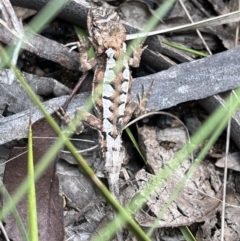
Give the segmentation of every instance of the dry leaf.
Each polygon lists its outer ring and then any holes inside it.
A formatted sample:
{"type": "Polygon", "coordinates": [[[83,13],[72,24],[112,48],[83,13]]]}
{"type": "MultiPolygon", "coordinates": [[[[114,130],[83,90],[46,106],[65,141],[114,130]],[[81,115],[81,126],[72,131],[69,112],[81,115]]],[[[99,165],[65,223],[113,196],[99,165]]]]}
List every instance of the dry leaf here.
{"type": "MultiPolygon", "coordinates": [[[[59,194],[59,182],[55,170],[57,156],[55,160],[51,160],[50,164],[41,177],[36,183],[37,210],[39,234],[39,240],[58,241],[64,240],[63,211],[63,201],[59,194]]],[[[22,155],[19,155],[27,150],[27,147],[21,148],[15,147],[10,154],[9,159],[15,158],[7,163],[6,166],[3,180],[4,184],[10,195],[12,195],[17,190],[19,186],[26,177],[27,173],[27,152],[22,155]]],[[[49,139],[44,137],[57,137],[57,136],[45,119],[41,119],[32,125],[33,136],[42,137],[42,138],[33,138],[33,151],[35,166],[53,143],[55,141],[54,138],[49,139]]],[[[4,221],[6,224],[5,228],[8,235],[13,241],[19,241],[23,240],[14,218],[12,215],[8,215],[4,221]]],[[[23,198],[16,207],[27,231],[27,216],[28,212],[27,201],[27,195],[23,198]]],[[[5,199],[2,205],[6,205],[5,199]]]]}

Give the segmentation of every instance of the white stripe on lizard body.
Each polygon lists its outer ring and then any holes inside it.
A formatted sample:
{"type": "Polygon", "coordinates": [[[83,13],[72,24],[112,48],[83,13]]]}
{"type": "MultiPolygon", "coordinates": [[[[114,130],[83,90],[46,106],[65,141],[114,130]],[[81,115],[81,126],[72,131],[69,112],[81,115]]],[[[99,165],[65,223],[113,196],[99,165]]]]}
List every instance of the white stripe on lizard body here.
{"type": "MultiPolygon", "coordinates": [[[[83,121],[93,128],[97,129],[100,133],[102,150],[102,156],[105,163],[105,173],[108,181],[110,192],[121,202],[119,194],[119,177],[124,156],[123,152],[121,135],[123,127],[130,119],[136,106],[130,103],[130,98],[132,79],[129,67],[129,63],[134,67],[138,67],[141,55],[144,50],[147,46],[143,48],[140,46],[134,50],[133,58],[129,58],[125,56],[126,48],[125,42],[126,38],[125,28],[122,24],[118,15],[114,10],[109,8],[98,7],[96,8],[91,8],[88,13],[88,18],[87,22],[89,37],[96,53],[96,57],[89,60],[87,58],[87,53],[89,46],[88,40],[79,36],[80,70],[84,72],[95,66],[96,66],[93,81],[93,97],[95,96],[95,92],[99,93],[102,89],[101,97],[95,101],[94,106],[95,116],[82,110],[77,110],[82,114],[86,114],[83,121]]],[[[83,128],[79,128],[79,134],[83,128]]],[[[118,241],[120,236],[117,233],[118,241]]]]}
{"type": "MultiPolygon", "coordinates": [[[[134,51],[132,59],[125,56],[126,48],[125,42],[126,38],[125,28],[122,24],[118,15],[113,9],[101,7],[89,9],[87,23],[89,35],[89,39],[94,48],[96,54],[95,58],[88,60],[87,53],[89,46],[89,40],[79,36],[80,70],[84,72],[96,66],[93,81],[93,97],[95,96],[95,92],[99,93],[102,88],[101,97],[95,101],[94,106],[95,116],[82,110],[76,110],[82,114],[86,114],[83,121],[93,128],[97,129],[100,133],[102,150],[102,156],[105,163],[105,172],[108,182],[110,191],[120,202],[119,189],[119,176],[124,157],[121,137],[123,128],[130,119],[136,107],[135,103],[129,103],[132,83],[131,73],[129,67],[129,62],[133,68],[138,67],[142,53],[147,46],[143,47],[139,46],[134,51]]],[[[80,127],[78,133],[81,133],[83,129],[80,127]]],[[[147,102],[141,101],[146,104],[147,102]]]]}

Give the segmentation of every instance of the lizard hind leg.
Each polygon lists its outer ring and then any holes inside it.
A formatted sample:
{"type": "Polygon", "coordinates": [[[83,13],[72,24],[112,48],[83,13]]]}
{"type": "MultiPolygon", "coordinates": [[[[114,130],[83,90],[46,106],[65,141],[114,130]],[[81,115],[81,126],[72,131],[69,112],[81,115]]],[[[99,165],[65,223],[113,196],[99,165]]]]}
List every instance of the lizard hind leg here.
{"type": "Polygon", "coordinates": [[[143,83],[142,87],[142,91],[141,96],[139,92],[137,96],[138,98],[138,103],[137,101],[138,105],[136,109],[135,108],[134,116],[137,117],[138,117],[146,113],[147,112],[146,109],[147,105],[149,101],[149,99],[152,93],[154,84],[155,84],[155,79],[154,79],[151,84],[149,89],[146,93],[145,86],[143,83]]]}
{"type": "MultiPolygon", "coordinates": [[[[60,106],[59,110],[55,110],[55,112],[62,121],[68,126],[72,124],[73,122],[72,118],[71,118],[65,110],[61,107],[60,106]]],[[[82,123],[81,121],[78,125],[76,125],[75,129],[71,131],[71,133],[79,135],[79,134],[83,132],[84,128],[83,124],[82,123]]]]}
{"type": "Polygon", "coordinates": [[[89,126],[94,129],[99,130],[97,131],[102,131],[102,123],[100,119],[99,119],[95,116],[88,112],[83,109],[77,109],[75,113],[75,117],[79,118],[89,126]]]}
{"type": "Polygon", "coordinates": [[[138,68],[140,63],[141,57],[141,56],[144,50],[148,47],[147,45],[143,47],[142,48],[142,44],[141,44],[135,49],[132,47],[131,47],[133,51],[133,57],[128,60],[129,64],[129,66],[137,68],[137,66],[138,68]]]}
{"type": "Polygon", "coordinates": [[[131,101],[126,107],[123,120],[123,127],[129,122],[133,115],[136,118],[146,113],[146,107],[147,105],[152,92],[155,81],[156,80],[153,80],[148,91],[146,93],[145,87],[146,86],[142,85],[142,93],[137,95],[138,99],[138,101],[131,101]]]}

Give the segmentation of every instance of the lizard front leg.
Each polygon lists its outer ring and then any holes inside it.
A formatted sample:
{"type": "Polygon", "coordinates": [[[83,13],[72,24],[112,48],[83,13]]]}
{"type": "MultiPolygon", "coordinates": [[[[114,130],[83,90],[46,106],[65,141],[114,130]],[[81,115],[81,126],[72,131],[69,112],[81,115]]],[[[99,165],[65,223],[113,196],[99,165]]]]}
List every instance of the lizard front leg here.
{"type": "Polygon", "coordinates": [[[101,132],[102,130],[102,121],[95,116],[88,112],[83,109],[77,109],[75,113],[75,118],[79,118],[79,116],[82,120],[82,122],[84,122],[89,126],[92,128],[97,130],[101,132]]]}
{"type": "Polygon", "coordinates": [[[148,47],[147,45],[143,47],[142,48],[142,44],[140,45],[135,49],[133,49],[133,57],[128,60],[129,66],[136,68],[139,67],[140,62],[141,58],[141,56],[144,50],[148,47]]]}
{"type": "Polygon", "coordinates": [[[80,65],[79,70],[83,72],[85,72],[91,69],[96,66],[97,62],[96,58],[90,58],[92,59],[88,60],[88,52],[90,45],[90,41],[86,38],[78,35],[79,41],[77,44],[78,50],[79,50],[80,58],[79,57],[80,65]]]}

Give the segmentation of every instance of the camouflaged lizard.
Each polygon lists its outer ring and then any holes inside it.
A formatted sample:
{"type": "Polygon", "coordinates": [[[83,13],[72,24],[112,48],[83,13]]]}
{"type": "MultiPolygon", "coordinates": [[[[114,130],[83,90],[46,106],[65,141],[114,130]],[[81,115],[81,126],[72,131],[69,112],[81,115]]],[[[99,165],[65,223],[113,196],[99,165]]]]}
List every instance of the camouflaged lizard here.
{"type": "Polygon", "coordinates": [[[125,55],[126,47],[125,41],[126,37],[125,29],[121,22],[118,14],[113,9],[102,7],[92,8],[88,11],[87,25],[89,34],[89,38],[97,56],[89,60],[87,58],[87,52],[89,48],[89,42],[86,38],[79,37],[80,66],[80,70],[84,72],[95,67],[95,72],[93,82],[92,96],[97,95],[101,96],[94,102],[95,117],[89,113],[85,113],[84,120],[89,126],[100,131],[101,139],[102,154],[105,162],[105,171],[110,190],[117,199],[119,198],[119,178],[122,162],[124,158],[123,154],[121,137],[123,128],[130,119],[137,106],[135,102],[130,102],[130,97],[132,82],[133,81],[129,67],[138,67],[141,55],[144,50],[147,46],[143,47],[140,46],[134,50],[133,58],[130,58],[125,55]]]}

